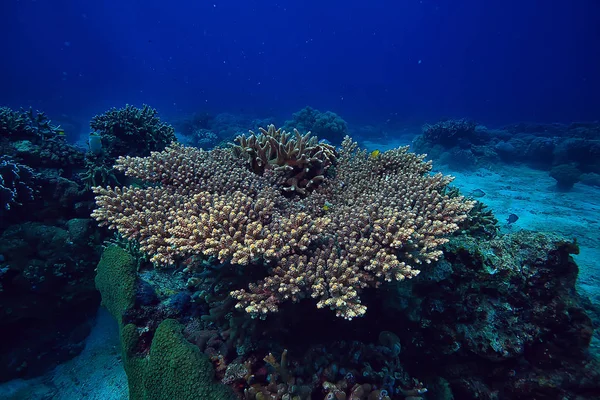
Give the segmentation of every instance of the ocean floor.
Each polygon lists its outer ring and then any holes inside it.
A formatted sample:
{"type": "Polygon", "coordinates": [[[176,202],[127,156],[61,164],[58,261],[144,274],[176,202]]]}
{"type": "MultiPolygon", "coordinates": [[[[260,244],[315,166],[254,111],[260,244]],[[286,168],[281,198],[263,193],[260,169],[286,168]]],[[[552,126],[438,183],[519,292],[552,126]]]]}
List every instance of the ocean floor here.
{"type": "MultiPolygon", "coordinates": [[[[457,177],[453,183],[467,195],[480,188],[486,195],[477,199],[486,204],[496,215],[503,233],[524,229],[559,233],[568,238],[576,238],[581,250],[579,255],[574,256],[580,268],[578,290],[596,304],[600,304],[600,209],[600,189],[578,184],[570,192],[556,192],[555,181],[545,172],[522,166],[505,166],[468,172],[453,171],[440,166],[437,170],[457,177]],[[519,218],[514,224],[505,223],[510,214],[516,214],[519,218]]],[[[121,363],[117,324],[105,309],[101,309],[94,328],[81,355],[64,364],[42,377],[31,380],[17,380],[0,384],[0,398],[14,400],[37,399],[69,400],[78,399],[103,400],[124,400],[128,398],[126,377],[121,363]]],[[[369,150],[378,149],[382,150],[410,143],[410,136],[400,138],[397,142],[383,144],[370,142],[362,142],[369,150]]],[[[600,350],[600,341],[595,339],[593,346],[600,350]]]]}
{"type": "Polygon", "coordinates": [[[18,379],[0,384],[0,399],[11,400],[116,400],[124,400],[128,399],[127,379],[122,365],[117,323],[105,308],[101,308],[96,318],[96,322],[81,354],[73,359],[57,367],[42,377],[29,380],[18,379]]]}

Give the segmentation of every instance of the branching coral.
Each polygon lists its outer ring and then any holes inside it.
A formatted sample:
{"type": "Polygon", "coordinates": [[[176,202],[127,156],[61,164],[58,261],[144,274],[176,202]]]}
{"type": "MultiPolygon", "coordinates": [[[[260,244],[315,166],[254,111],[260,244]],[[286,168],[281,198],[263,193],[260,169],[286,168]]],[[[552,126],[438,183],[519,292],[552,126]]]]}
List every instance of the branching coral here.
{"type": "Polygon", "coordinates": [[[158,112],[147,105],[139,108],[129,105],[120,109],[112,108],[103,114],[94,116],[90,123],[90,128],[100,134],[105,155],[115,158],[120,155],[127,154],[142,156],[148,155],[152,151],[162,150],[170,143],[176,140],[173,127],[161,121],[158,117],[158,112]]]}
{"type": "Polygon", "coordinates": [[[0,215],[3,210],[10,210],[12,205],[20,205],[25,201],[33,199],[35,190],[35,181],[37,174],[28,166],[17,163],[9,157],[5,156],[0,156],[0,215]]]}
{"type": "Polygon", "coordinates": [[[5,136],[11,136],[14,138],[39,138],[43,139],[56,136],[61,131],[56,125],[55,127],[43,112],[34,112],[32,108],[26,110],[14,111],[7,107],[0,107],[0,135],[5,136]]]}
{"type": "Polygon", "coordinates": [[[235,140],[238,144],[233,146],[234,154],[247,160],[250,167],[254,172],[262,175],[266,169],[271,169],[282,174],[282,189],[289,193],[298,193],[304,195],[311,191],[323,181],[325,173],[335,160],[335,147],[324,143],[319,143],[318,139],[309,132],[302,136],[295,128],[293,133],[280,129],[275,129],[275,125],[269,125],[267,130],[260,128],[260,134],[250,131],[250,136],[240,135],[235,140]]]}
{"type": "MultiPolygon", "coordinates": [[[[270,127],[272,136],[261,141],[254,135],[256,146],[240,141],[240,148],[206,151],[174,145],[145,158],[120,157],[115,167],[130,176],[148,181],[150,185],[145,188],[94,188],[98,207],[92,215],[102,224],[117,230],[125,237],[138,240],[141,249],[151,255],[155,264],[171,264],[198,255],[211,257],[216,261],[250,268],[257,263],[265,263],[271,268],[268,277],[230,294],[238,301],[237,307],[259,317],[278,310],[279,304],[287,300],[296,301],[309,296],[317,300],[317,307],[330,307],[339,316],[350,320],[367,312],[359,297],[362,288],[379,286],[383,281],[400,280],[418,275],[418,265],[436,260],[441,254],[439,247],[466,217],[473,204],[459,196],[450,197],[443,192],[451,179],[440,174],[430,175],[431,165],[405,147],[385,152],[375,159],[346,137],[336,159],[335,174],[327,177],[306,196],[290,198],[283,195],[281,176],[266,165],[286,165],[286,159],[311,159],[304,155],[314,142],[296,132],[294,144],[280,131],[279,143],[274,143],[275,129],[270,127]]],[[[192,273],[198,266],[191,264],[186,269],[192,273]]]]}

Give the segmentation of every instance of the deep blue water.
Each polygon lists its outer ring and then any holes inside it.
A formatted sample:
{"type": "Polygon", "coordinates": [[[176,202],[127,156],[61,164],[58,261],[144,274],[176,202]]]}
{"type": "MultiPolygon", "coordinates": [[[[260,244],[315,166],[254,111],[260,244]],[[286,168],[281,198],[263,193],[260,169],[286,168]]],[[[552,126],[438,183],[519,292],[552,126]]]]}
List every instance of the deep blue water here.
{"type": "Polygon", "coordinates": [[[15,107],[31,105],[52,115],[66,114],[84,120],[113,106],[147,103],[168,117],[198,111],[251,112],[261,116],[289,117],[291,113],[307,105],[336,112],[350,122],[394,121],[420,123],[446,116],[474,118],[489,124],[523,120],[548,122],[597,119],[600,108],[600,2],[596,0],[516,0],[494,1],[468,0],[270,1],[266,0],[210,1],[105,0],[101,1],[53,0],[3,0],[0,6],[0,33],[3,55],[0,64],[0,104],[15,107]]]}

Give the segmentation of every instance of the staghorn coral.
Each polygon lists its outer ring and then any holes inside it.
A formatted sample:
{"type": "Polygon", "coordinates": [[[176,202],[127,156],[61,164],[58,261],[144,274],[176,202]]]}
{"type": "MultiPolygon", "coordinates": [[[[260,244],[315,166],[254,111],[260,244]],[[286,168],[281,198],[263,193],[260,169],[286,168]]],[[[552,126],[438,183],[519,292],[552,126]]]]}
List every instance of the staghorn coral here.
{"type": "Polygon", "coordinates": [[[251,169],[258,174],[263,174],[266,169],[271,169],[282,174],[282,191],[289,193],[296,193],[304,195],[311,191],[324,180],[326,171],[335,161],[335,147],[324,143],[319,143],[318,139],[309,132],[302,136],[296,128],[292,133],[281,129],[276,129],[271,123],[266,130],[260,127],[260,133],[256,134],[251,130],[249,138],[244,135],[237,136],[235,140],[238,144],[233,146],[234,154],[247,160],[251,169]]]}
{"type": "Polygon", "coordinates": [[[26,201],[33,200],[37,185],[36,180],[38,176],[30,167],[16,162],[10,157],[6,156],[0,156],[0,216],[4,210],[10,210],[12,206],[19,206],[26,201]]]}
{"type": "MultiPolygon", "coordinates": [[[[289,198],[283,195],[281,178],[275,171],[265,168],[262,175],[254,172],[240,152],[232,149],[215,149],[210,151],[173,145],[146,158],[120,157],[115,168],[132,177],[148,181],[149,187],[95,188],[97,208],[91,215],[102,224],[118,230],[125,238],[139,240],[141,250],[150,254],[155,264],[164,265],[203,256],[222,263],[251,267],[259,263],[266,263],[270,269],[267,277],[231,294],[238,302],[236,306],[257,317],[277,311],[280,303],[310,297],[317,299],[319,308],[330,307],[340,317],[351,319],[364,314],[366,310],[358,295],[365,287],[378,287],[383,281],[400,280],[417,276],[419,264],[435,261],[441,254],[440,245],[447,242],[446,236],[456,230],[474,204],[460,196],[449,197],[444,190],[452,178],[438,174],[430,176],[431,165],[405,147],[388,151],[373,159],[347,136],[337,158],[334,176],[327,177],[305,198],[289,198]]],[[[194,273],[198,266],[193,262],[187,265],[187,271],[194,273]]]]}

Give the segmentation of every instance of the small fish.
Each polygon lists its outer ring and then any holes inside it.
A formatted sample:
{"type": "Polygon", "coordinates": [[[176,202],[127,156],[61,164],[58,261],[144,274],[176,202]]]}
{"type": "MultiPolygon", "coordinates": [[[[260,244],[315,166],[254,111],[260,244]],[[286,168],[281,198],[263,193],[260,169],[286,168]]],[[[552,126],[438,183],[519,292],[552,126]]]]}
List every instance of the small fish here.
{"type": "Polygon", "coordinates": [[[56,131],[56,134],[60,136],[64,136],[65,135],[65,131],[61,129],[60,129],[56,131]]]}
{"type": "Polygon", "coordinates": [[[508,216],[507,220],[507,224],[511,224],[516,222],[519,218],[516,214],[512,213],[508,216]]]}
{"type": "Polygon", "coordinates": [[[332,144],[329,140],[325,139],[323,139],[319,140],[319,143],[322,144],[332,145],[332,144]]]}
{"type": "Polygon", "coordinates": [[[471,196],[475,198],[480,198],[485,196],[486,194],[483,190],[479,189],[476,189],[471,192],[470,193],[471,196]]]}
{"type": "Polygon", "coordinates": [[[325,202],[323,206],[323,210],[325,211],[329,211],[332,207],[334,205],[328,202],[325,202]]]}
{"type": "Polygon", "coordinates": [[[369,157],[372,159],[378,159],[381,153],[379,149],[376,149],[371,152],[369,157]]]}

